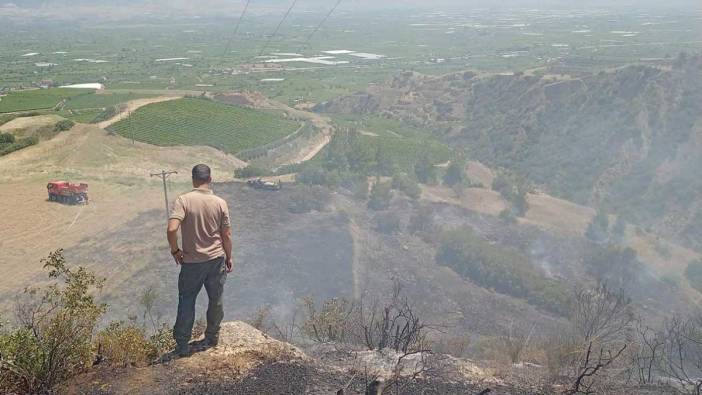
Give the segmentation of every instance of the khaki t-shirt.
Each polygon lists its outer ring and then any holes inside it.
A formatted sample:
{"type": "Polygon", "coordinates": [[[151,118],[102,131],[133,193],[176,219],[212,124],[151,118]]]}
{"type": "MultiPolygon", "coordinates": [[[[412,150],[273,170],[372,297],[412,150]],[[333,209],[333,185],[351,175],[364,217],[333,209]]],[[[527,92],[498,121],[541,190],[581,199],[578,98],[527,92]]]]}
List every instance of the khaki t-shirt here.
{"type": "Polygon", "coordinates": [[[196,188],[191,191],[180,196],[176,200],[169,218],[181,220],[182,248],[185,263],[200,263],[224,256],[224,250],[222,244],[221,232],[231,226],[228,208],[226,201],[214,195],[210,189],[196,188]]]}

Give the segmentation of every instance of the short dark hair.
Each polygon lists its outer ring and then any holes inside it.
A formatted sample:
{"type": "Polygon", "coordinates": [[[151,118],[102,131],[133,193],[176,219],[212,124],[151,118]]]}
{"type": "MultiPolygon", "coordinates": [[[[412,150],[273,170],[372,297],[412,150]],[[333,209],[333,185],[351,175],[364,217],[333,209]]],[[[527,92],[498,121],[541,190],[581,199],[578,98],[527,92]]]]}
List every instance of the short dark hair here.
{"type": "Polygon", "coordinates": [[[211,171],[210,167],[204,164],[198,164],[192,168],[192,176],[193,180],[205,182],[209,181],[211,176],[211,171]]]}

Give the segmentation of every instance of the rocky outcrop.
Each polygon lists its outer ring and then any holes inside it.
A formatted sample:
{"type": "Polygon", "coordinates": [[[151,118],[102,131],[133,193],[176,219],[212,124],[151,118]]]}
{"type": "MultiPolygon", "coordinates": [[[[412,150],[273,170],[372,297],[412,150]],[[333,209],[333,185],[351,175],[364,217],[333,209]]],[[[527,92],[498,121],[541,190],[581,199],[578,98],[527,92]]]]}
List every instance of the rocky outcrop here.
{"type": "Polygon", "coordinates": [[[365,394],[371,388],[381,389],[393,386],[404,394],[440,393],[445,394],[477,394],[490,388],[490,394],[521,394],[534,393],[530,389],[509,385],[494,377],[494,371],[480,367],[471,361],[425,353],[403,355],[391,350],[374,351],[357,350],[334,344],[311,345],[308,349],[309,356],[298,347],[276,340],[243,322],[228,322],[222,326],[219,346],[200,351],[187,358],[167,359],[146,367],[120,367],[100,365],[62,385],[56,390],[60,394],[128,394],[132,395],[187,394],[365,394]]]}

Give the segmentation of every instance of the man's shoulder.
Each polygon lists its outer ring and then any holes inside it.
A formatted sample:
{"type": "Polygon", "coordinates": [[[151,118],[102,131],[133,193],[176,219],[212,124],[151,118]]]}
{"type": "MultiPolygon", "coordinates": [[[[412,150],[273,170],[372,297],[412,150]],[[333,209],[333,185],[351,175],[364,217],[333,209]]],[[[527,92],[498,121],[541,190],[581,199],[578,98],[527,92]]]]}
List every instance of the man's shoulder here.
{"type": "Polygon", "coordinates": [[[195,191],[187,191],[189,192],[182,193],[179,195],[178,195],[177,199],[186,200],[194,196],[195,195],[195,191]]]}
{"type": "Polygon", "coordinates": [[[181,194],[176,198],[184,202],[197,202],[207,204],[216,204],[222,206],[227,206],[227,202],[222,198],[218,196],[213,193],[203,193],[197,190],[193,190],[181,194]]]}
{"type": "Polygon", "coordinates": [[[216,202],[222,205],[226,206],[227,204],[226,200],[216,195],[213,194],[211,195],[216,202]]]}

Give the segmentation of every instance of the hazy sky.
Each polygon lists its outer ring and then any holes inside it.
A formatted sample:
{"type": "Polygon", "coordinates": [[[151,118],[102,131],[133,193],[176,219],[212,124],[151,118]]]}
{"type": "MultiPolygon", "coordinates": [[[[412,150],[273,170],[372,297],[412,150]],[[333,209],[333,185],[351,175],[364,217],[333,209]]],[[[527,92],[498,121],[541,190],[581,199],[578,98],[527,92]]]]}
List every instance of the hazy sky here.
{"type": "MultiPolygon", "coordinates": [[[[247,0],[6,0],[0,0],[0,17],[19,17],[25,19],[56,17],[63,19],[71,19],[98,15],[100,19],[120,20],[138,15],[196,16],[225,16],[236,17],[247,0]]],[[[506,9],[514,8],[523,9],[568,9],[601,8],[614,9],[622,13],[658,9],[676,12],[699,12],[702,16],[702,0],[343,0],[337,12],[359,12],[379,10],[410,10],[420,8],[430,10],[453,11],[468,10],[477,8],[506,9]]],[[[251,0],[249,11],[253,13],[283,12],[294,0],[251,0]]],[[[317,11],[330,9],[338,0],[297,0],[296,11],[317,11]]]]}
{"type": "MultiPolygon", "coordinates": [[[[343,0],[342,4],[347,7],[351,6],[374,7],[416,7],[431,8],[439,6],[464,7],[486,6],[497,7],[558,7],[573,8],[613,6],[618,8],[637,7],[645,6],[650,7],[694,7],[699,8],[702,1],[698,0],[544,0],[388,0],[343,0]]],[[[152,5],[165,6],[177,3],[180,7],[190,5],[194,7],[201,7],[205,5],[235,6],[239,3],[243,4],[246,0],[94,0],[0,0],[0,4],[13,4],[19,7],[64,6],[87,5],[109,5],[114,6],[137,5],[143,6],[152,5]]],[[[290,4],[292,0],[252,0],[252,5],[276,5],[285,6],[290,4]]],[[[298,0],[298,6],[326,4],[333,5],[337,0],[298,0]]]]}

